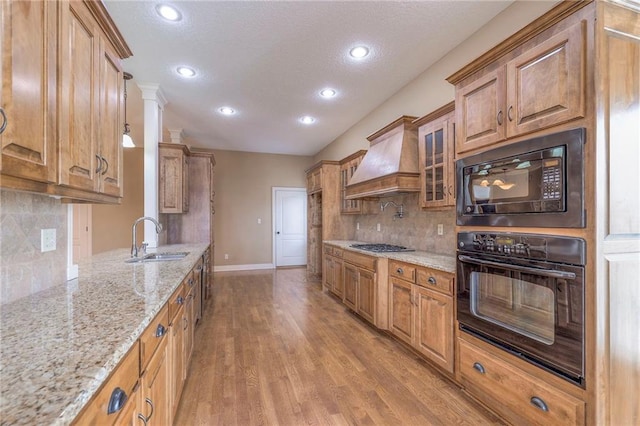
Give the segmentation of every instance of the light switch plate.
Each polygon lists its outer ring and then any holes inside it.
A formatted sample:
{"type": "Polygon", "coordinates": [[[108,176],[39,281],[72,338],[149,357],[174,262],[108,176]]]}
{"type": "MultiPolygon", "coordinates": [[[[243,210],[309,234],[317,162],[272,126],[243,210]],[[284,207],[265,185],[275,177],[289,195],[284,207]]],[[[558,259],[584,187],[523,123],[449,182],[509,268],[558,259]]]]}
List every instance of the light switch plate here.
{"type": "Polygon", "coordinates": [[[379,223],[377,223],[377,231],[380,232],[381,230],[381,224],[379,223]]]}
{"type": "Polygon", "coordinates": [[[437,227],[437,234],[439,235],[443,235],[443,224],[438,224],[437,227]]]}
{"type": "Polygon", "coordinates": [[[55,227],[50,229],[41,229],[41,252],[45,252],[52,251],[56,250],[56,231],[55,227]]]}

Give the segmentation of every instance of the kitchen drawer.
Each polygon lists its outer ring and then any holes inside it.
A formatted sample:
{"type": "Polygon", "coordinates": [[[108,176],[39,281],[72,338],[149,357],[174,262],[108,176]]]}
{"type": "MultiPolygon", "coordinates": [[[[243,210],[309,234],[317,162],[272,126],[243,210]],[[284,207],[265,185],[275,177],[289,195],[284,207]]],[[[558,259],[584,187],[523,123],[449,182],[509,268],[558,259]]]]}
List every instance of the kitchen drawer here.
{"type": "Polygon", "coordinates": [[[76,418],[73,423],[79,425],[91,424],[102,425],[110,425],[115,423],[122,410],[125,401],[130,402],[136,401],[127,401],[132,394],[138,380],[139,358],[139,348],[137,340],[129,351],[124,357],[82,412],[76,418]],[[126,400],[122,399],[122,404],[119,410],[108,415],[108,410],[109,402],[113,393],[117,389],[122,390],[126,396],[126,400]]]}
{"type": "Polygon", "coordinates": [[[332,256],[333,254],[333,247],[328,245],[324,245],[324,254],[332,256]]]}
{"type": "Polygon", "coordinates": [[[368,270],[375,271],[376,269],[376,258],[374,257],[362,254],[347,250],[344,252],[343,257],[344,261],[368,270]]]}
{"type": "Polygon", "coordinates": [[[461,382],[475,397],[484,402],[510,422],[514,424],[551,425],[584,425],[585,407],[584,402],[544,382],[541,378],[535,377],[484,350],[459,339],[459,369],[461,382]]]}
{"type": "Polygon", "coordinates": [[[334,247],[333,248],[333,256],[339,258],[343,258],[343,252],[344,252],[342,248],[334,247]]]}
{"type": "Polygon", "coordinates": [[[160,311],[145,330],[140,337],[140,374],[146,369],[148,363],[156,349],[164,337],[168,329],[169,323],[168,304],[166,303],[160,311]]]}
{"type": "Polygon", "coordinates": [[[423,287],[442,292],[449,295],[453,295],[453,275],[447,273],[425,268],[418,268],[417,271],[416,283],[423,287]]]}
{"type": "Polygon", "coordinates": [[[169,298],[168,306],[169,324],[173,323],[176,315],[181,307],[184,305],[186,295],[185,284],[183,281],[174,292],[170,299],[169,298]]]}
{"type": "Polygon", "coordinates": [[[389,260],[389,276],[395,277],[414,283],[416,282],[416,267],[413,265],[401,262],[389,260]]]}

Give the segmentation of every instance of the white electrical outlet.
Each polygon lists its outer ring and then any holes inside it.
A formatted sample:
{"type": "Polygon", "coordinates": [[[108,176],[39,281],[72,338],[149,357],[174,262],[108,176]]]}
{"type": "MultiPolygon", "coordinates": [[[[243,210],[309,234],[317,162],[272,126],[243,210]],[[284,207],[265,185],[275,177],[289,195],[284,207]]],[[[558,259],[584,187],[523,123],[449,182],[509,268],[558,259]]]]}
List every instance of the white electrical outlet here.
{"type": "Polygon", "coordinates": [[[381,231],[381,227],[380,223],[377,223],[377,231],[379,232],[381,231]]]}
{"type": "Polygon", "coordinates": [[[228,260],[229,259],[229,255],[227,254],[225,254],[224,257],[225,260],[228,260]]]}
{"type": "Polygon", "coordinates": [[[359,230],[360,229],[360,225],[358,221],[356,224],[356,229],[359,230]]]}
{"type": "Polygon", "coordinates": [[[439,235],[443,235],[443,224],[438,224],[437,227],[437,234],[439,235]]]}
{"type": "Polygon", "coordinates": [[[258,218],[257,221],[258,224],[261,224],[261,218],[258,218]]]}
{"type": "Polygon", "coordinates": [[[56,250],[56,228],[50,229],[41,229],[41,252],[45,252],[52,251],[56,250]]]}

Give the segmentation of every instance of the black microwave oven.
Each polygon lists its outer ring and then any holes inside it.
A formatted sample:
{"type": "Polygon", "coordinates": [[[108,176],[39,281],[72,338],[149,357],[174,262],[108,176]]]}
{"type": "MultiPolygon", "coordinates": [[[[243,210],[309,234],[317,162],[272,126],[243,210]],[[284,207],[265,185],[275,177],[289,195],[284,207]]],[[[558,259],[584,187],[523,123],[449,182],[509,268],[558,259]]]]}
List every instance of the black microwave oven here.
{"type": "Polygon", "coordinates": [[[518,142],[457,160],[456,165],[456,195],[457,225],[488,226],[506,226],[568,228],[585,228],[586,217],[584,207],[584,158],[585,128],[578,128],[518,142]]]}

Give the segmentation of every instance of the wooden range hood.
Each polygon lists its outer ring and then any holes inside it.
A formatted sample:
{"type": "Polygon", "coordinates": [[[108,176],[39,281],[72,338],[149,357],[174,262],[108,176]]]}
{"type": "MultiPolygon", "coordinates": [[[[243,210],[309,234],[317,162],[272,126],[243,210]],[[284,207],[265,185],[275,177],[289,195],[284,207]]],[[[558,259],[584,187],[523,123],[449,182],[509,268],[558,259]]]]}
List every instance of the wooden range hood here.
{"type": "Polygon", "coordinates": [[[370,141],[370,148],[347,185],[345,195],[346,199],[375,198],[403,193],[420,192],[420,176],[418,164],[418,143],[417,126],[411,123],[417,118],[410,116],[403,116],[366,138],[370,141]]]}

